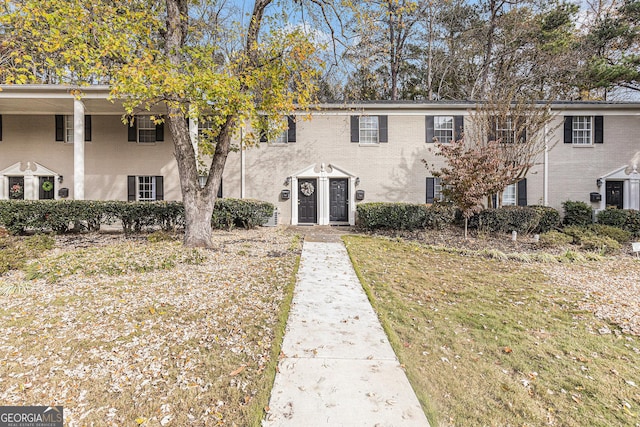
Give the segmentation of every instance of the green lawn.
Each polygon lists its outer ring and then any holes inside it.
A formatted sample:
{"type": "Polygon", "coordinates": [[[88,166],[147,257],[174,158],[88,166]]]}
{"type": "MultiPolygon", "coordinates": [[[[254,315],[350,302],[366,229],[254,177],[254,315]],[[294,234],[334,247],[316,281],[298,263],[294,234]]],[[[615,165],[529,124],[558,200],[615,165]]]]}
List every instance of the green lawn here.
{"type": "Polygon", "coordinates": [[[345,242],[357,272],[384,325],[433,426],[640,426],[640,341],[638,337],[619,333],[601,334],[597,331],[606,327],[617,333],[619,329],[577,308],[585,293],[555,284],[541,272],[540,264],[490,259],[484,257],[427,248],[414,243],[371,237],[346,236],[345,242]]]}

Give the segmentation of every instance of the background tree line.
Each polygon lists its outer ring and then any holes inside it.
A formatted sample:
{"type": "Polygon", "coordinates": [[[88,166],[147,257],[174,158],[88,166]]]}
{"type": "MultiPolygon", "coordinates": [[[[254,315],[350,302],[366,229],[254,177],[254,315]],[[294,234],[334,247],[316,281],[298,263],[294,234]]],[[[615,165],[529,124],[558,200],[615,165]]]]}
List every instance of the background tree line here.
{"type": "Polygon", "coordinates": [[[480,100],[503,89],[510,93],[516,88],[520,95],[533,99],[611,99],[613,90],[624,88],[638,92],[638,73],[640,62],[638,54],[638,25],[640,17],[640,0],[589,0],[580,7],[577,3],[557,0],[363,0],[353,7],[351,18],[346,24],[346,33],[351,37],[343,56],[345,73],[323,87],[332,89],[322,94],[327,98],[358,100],[480,100]]]}

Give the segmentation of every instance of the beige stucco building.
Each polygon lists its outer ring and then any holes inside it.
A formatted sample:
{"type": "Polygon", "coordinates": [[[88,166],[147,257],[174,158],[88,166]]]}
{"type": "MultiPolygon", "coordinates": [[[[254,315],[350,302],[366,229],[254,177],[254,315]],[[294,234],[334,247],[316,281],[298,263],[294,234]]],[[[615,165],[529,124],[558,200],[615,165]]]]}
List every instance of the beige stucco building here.
{"type": "MultiPolygon", "coordinates": [[[[424,163],[438,167],[442,158],[435,156],[434,138],[444,142],[469,126],[476,104],[469,102],[327,104],[288,120],[289,129],[276,140],[230,154],[222,180],[222,197],[263,199],[277,205],[279,224],[354,224],[356,204],[365,201],[428,203],[439,197],[440,186],[424,163]]],[[[16,198],[33,199],[60,198],[95,200],[180,200],[181,196],[171,136],[162,125],[156,125],[145,115],[137,116],[133,128],[122,122],[123,108],[118,102],[108,101],[108,87],[83,88],[83,96],[77,100],[67,86],[3,86],[0,95],[0,199],[16,198]]],[[[640,150],[640,103],[556,102],[551,105],[554,116],[545,133],[538,135],[548,147],[526,179],[508,188],[503,195],[503,204],[544,204],[560,209],[564,200],[588,201],[596,211],[611,206],[640,210],[640,175],[634,168],[632,159],[640,150]]],[[[191,121],[192,138],[197,144],[198,124],[191,121]]],[[[242,145],[243,134],[239,134],[237,144],[242,145]]]]}

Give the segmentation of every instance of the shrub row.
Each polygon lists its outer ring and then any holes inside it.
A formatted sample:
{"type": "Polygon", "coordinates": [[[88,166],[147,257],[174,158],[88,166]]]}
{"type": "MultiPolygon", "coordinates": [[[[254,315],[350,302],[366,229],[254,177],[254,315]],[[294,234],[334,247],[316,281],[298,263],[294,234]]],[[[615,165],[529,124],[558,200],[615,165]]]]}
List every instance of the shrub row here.
{"type": "Polygon", "coordinates": [[[597,215],[597,219],[598,223],[619,228],[628,232],[635,236],[640,236],[640,211],[633,210],[613,209],[607,209],[599,212],[597,215]]]}
{"type": "Polygon", "coordinates": [[[449,204],[441,203],[436,203],[431,205],[419,204],[397,203],[368,202],[357,204],[357,226],[366,230],[384,229],[403,230],[413,230],[426,228],[441,229],[455,220],[455,208],[449,204]]]}
{"type": "Polygon", "coordinates": [[[508,233],[514,231],[522,234],[535,233],[544,233],[559,227],[561,223],[560,215],[558,211],[552,208],[544,206],[528,206],[524,207],[512,206],[490,209],[486,209],[472,216],[469,222],[469,227],[477,229],[482,232],[489,233],[508,233]]]}
{"type": "MultiPolygon", "coordinates": [[[[4,200],[0,202],[0,224],[7,228],[12,234],[22,234],[27,231],[65,233],[72,228],[76,231],[98,231],[101,225],[120,223],[125,233],[138,232],[144,229],[159,228],[166,231],[171,231],[184,226],[184,208],[181,202],[139,202],[58,200],[26,201],[4,200]]],[[[264,224],[273,212],[274,206],[269,203],[255,200],[217,199],[212,218],[212,227],[222,229],[230,229],[234,227],[252,228],[264,224]]]]}

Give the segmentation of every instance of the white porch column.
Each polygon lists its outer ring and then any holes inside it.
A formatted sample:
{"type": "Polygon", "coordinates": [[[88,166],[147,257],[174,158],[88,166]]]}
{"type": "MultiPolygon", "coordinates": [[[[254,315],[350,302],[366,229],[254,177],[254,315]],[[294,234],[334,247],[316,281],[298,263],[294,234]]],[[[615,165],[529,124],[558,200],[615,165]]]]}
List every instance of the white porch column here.
{"type": "Polygon", "coordinates": [[[330,217],[329,206],[329,195],[330,191],[329,186],[329,181],[324,163],[321,163],[321,169],[318,183],[317,196],[317,203],[318,225],[328,225],[330,217]]]}
{"type": "Polygon", "coordinates": [[[84,120],[85,110],[83,102],[78,99],[74,99],[74,113],[73,117],[74,129],[73,139],[74,143],[74,200],[85,200],[85,149],[84,120]]]}
{"type": "Polygon", "coordinates": [[[39,198],[38,189],[38,182],[36,182],[37,178],[33,174],[31,162],[27,162],[27,168],[24,172],[24,177],[23,175],[24,183],[24,200],[36,200],[39,198]]]}
{"type": "Polygon", "coordinates": [[[291,203],[291,225],[298,225],[298,180],[296,176],[293,176],[291,182],[291,193],[290,197],[291,203]]]}
{"type": "Polygon", "coordinates": [[[189,133],[191,141],[196,157],[196,162],[198,159],[198,121],[195,119],[190,119],[189,122],[189,133]]]}
{"type": "Polygon", "coordinates": [[[630,177],[629,184],[629,188],[628,209],[640,210],[640,174],[634,171],[630,177]]]}

